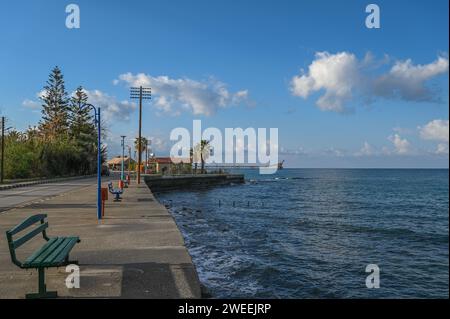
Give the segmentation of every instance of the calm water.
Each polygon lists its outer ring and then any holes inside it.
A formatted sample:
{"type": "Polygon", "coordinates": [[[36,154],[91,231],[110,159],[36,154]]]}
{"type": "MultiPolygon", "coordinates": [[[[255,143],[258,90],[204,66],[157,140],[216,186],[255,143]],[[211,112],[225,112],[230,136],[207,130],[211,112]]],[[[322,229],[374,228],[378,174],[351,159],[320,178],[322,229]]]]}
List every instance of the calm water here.
{"type": "Polygon", "coordinates": [[[285,169],[274,175],[258,175],[258,170],[245,170],[247,184],[204,190],[159,194],[160,201],[172,204],[171,211],[185,238],[186,243],[203,283],[214,297],[236,298],[240,297],[271,298],[423,298],[449,297],[449,189],[448,170],[353,170],[285,169]],[[365,285],[365,266],[376,263],[381,269],[380,289],[367,289],[365,285]]]}

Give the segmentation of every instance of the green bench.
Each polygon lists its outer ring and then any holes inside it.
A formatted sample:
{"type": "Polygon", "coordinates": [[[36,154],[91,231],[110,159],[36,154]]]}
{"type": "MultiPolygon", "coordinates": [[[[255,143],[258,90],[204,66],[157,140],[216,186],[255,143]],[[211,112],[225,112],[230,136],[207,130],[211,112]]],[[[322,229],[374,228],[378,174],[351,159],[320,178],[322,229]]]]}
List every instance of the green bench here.
{"type": "Polygon", "coordinates": [[[19,267],[23,269],[38,269],[39,281],[39,293],[27,294],[25,298],[57,298],[57,291],[50,292],[46,290],[45,277],[45,268],[65,266],[71,264],[79,264],[75,261],[69,261],[69,253],[76,244],[80,242],[79,237],[48,237],[46,231],[49,225],[46,220],[47,214],[39,214],[30,217],[6,232],[7,239],[12,262],[19,267]],[[16,257],[16,249],[24,244],[42,232],[43,237],[47,242],[41,247],[30,255],[22,264],[16,257]],[[18,239],[13,240],[13,236],[25,230],[36,223],[40,223],[38,225],[18,239]]]}

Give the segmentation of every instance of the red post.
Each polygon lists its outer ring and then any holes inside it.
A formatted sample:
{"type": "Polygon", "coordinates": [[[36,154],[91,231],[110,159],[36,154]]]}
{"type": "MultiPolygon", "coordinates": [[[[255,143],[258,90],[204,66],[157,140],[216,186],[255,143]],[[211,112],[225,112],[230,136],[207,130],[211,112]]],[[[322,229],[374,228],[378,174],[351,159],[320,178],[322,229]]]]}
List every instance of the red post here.
{"type": "Polygon", "coordinates": [[[106,188],[101,188],[101,192],[102,208],[102,217],[104,217],[105,211],[105,201],[108,200],[108,189],[106,188]]]}

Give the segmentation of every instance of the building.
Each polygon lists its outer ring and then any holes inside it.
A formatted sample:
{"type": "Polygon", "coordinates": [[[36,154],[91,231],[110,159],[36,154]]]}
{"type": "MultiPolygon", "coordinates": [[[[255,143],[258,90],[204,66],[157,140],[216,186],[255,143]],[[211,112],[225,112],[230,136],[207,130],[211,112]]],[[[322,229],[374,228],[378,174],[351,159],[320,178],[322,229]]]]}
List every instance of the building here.
{"type": "Polygon", "coordinates": [[[172,159],[171,157],[155,157],[149,159],[147,165],[149,175],[150,174],[174,175],[181,174],[192,174],[192,164],[190,158],[176,158],[172,159]]]}
{"type": "MultiPolygon", "coordinates": [[[[108,168],[111,170],[121,170],[122,160],[122,156],[117,156],[107,162],[108,168]]],[[[131,167],[132,169],[135,165],[135,161],[127,156],[125,156],[124,159],[124,169],[127,170],[128,170],[128,166],[130,165],[131,162],[131,167]]]]}

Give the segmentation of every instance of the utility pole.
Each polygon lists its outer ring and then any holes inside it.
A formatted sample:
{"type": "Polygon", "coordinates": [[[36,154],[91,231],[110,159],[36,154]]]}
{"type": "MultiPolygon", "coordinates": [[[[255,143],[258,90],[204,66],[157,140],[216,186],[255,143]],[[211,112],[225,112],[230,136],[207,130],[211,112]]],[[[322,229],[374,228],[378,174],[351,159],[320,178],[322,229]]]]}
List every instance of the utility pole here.
{"type": "Polygon", "coordinates": [[[124,181],[124,155],[125,141],[124,141],[126,136],[121,136],[122,155],[121,168],[121,180],[124,181]]]}
{"type": "Polygon", "coordinates": [[[139,125],[138,148],[138,163],[137,180],[137,184],[140,184],[140,176],[142,157],[142,105],[142,101],[145,99],[151,99],[151,88],[143,88],[141,85],[139,88],[135,87],[131,87],[130,92],[130,98],[133,99],[139,99],[139,125]]]}
{"type": "Polygon", "coordinates": [[[3,184],[4,180],[4,157],[5,131],[5,118],[3,115],[1,122],[1,168],[0,183],[3,184]]]}

